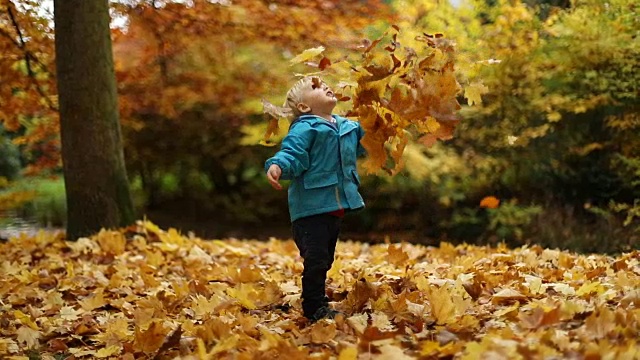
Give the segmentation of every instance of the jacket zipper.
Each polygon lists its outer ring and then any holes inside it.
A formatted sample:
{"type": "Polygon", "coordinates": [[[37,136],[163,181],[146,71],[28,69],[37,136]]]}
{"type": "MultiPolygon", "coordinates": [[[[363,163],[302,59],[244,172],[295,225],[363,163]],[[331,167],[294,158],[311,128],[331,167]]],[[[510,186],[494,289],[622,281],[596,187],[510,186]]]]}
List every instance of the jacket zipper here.
{"type": "MultiPolygon", "coordinates": [[[[340,131],[338,123],[336,121],[335,126],[335,128],[337,133],[338,153],[339,169],[342,174],[343,169],[342,168],[341,150],[340,141],[340,131]]],[[[335,188],[336,199],[339,209],[343,209],[342,205],[341,204],[339,193],[339,187],[337,184],[335,188]]]]}

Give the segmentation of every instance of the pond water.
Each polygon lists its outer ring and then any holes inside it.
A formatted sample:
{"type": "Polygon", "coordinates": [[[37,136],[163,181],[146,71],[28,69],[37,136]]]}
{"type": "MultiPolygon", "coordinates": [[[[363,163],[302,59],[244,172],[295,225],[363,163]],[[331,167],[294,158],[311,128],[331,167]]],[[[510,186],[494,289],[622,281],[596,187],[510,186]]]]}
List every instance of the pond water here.
{"type": "Polygon", "coordinates": [[[52,231],[58,231],[59,229],[49,227],[45,227],[34,218],[23,217],[17,210],[0,210],[0,239],[6,240],[12,237],[17,236],[21,233],[26,233],[30,235],[35,235],[39,230],[52,231]]]}

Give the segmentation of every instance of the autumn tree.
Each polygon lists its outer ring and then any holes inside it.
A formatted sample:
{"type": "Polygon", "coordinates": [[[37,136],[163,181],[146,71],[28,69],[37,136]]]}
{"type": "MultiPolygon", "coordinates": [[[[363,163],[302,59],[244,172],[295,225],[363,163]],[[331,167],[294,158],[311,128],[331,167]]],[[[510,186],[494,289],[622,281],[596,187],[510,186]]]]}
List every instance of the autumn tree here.
{"type": "Polygon", "coordinates": [[[20,146],[23,154],[34,154],[24,165],[24,174],[36,174],[45,170],[56,169],[60,164],[60,147],[58,131],[56,91],[53,73],[54,49],[52,24],[45,11],[41,9],[39,1],[27,0],[16,2],[8,0],[0,0],[0,80],[0,125],[10,136],[14,145],[20,146]]]}
{"type": "Polygon", "coordinates": [[[118,113],[117,98],[109,23],[109,9],[107,0],[94,1],[78,0],[67,1],[55,0],[54,7],[56,62],[63,160],[68,212],[67,237],[71,239],[91,234],[103,228],[112,228],[129,224],[134,218],[123,154],[121,134],[118,113]]]}
{"type": "Polygon", "coordinates": [[[261,121],[260,97],[281,96],[294,79],[288,60],[298,52],[312,46],[323,45],[329,48],[355,48],[365,36],[363,32],[371,22],[371,17],[386,19],[385,5],[378,1],[332,1],[321,2],[261,1],[207,2],[169,2],[129,1],[113,5],[115,12],[128,19],[126,31],[114,30],[114,51],[116,55],[116,72],[119,84],[121,115],[130,175],[140,180],[148,201],[155,207],[162,202],[160,194],[163,178],[177,178],[178,188],[176,197],[197,198],[202,206],[219,210],[235,218],[250,216],[259,221],[255,207],[248,211],[238,207],[240,197],[248,197],[251,187],[262,174],[254,168],[266,154],[242,144],[243,125],[261,121]]]}

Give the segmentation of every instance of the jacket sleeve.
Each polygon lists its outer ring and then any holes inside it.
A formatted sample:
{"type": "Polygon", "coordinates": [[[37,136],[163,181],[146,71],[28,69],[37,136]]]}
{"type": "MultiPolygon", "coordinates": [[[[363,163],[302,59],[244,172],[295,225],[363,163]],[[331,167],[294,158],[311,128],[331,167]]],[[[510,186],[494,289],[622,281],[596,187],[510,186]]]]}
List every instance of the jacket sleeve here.
{"type": "Polygon", "coordinates": [[[273,163],[277,165],[282,169],[281,179],[288,180],[299,176],[309,168],[310,164],[309,153],[311,147],[313,131],[291,131],[283,140],[280,151],[279,151],[265,162],[265,173],[273,163]]]}
{"type": "Polygon", "coordinates": [[[360,123],[358,122],[357,134],[358,136],[358,141],[356,153],[357,157],[363,157],[367,155],[367,153],[366,149],[362,146],[361,141],[365,133],[365,132],[360,123]]]}

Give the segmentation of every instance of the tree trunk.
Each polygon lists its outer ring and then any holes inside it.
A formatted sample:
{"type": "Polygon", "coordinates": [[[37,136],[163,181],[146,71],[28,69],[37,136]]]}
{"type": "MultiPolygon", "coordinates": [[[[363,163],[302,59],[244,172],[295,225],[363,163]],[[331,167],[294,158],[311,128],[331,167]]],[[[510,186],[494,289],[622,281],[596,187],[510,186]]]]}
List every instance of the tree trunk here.
{"type": "Polygon", "coordinates": [[[103,228],[113,228],[127,225],[135,221],[124,160],[118,111],[116,85],[109,22],[110,22],[108,0],[54,0],[54,9],[56,62],[63,163],[68,211],[67,238],[72,239],[93,234],[103,228]]]}

